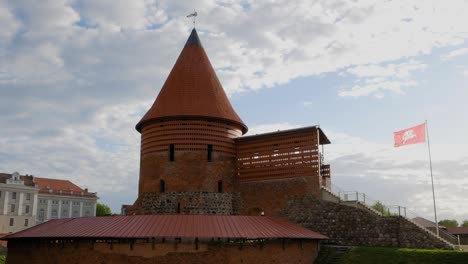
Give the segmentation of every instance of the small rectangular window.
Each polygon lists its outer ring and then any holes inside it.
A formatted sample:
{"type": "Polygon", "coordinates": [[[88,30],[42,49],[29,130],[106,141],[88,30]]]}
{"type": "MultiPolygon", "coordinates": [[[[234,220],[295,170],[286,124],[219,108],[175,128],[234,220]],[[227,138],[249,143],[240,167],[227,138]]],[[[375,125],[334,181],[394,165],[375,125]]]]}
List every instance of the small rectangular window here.
{"type": "Polygon", "coordinates": [[[24,224],[25,227],[29,226],[28,225],[28,219],[25,219],[24,224]]]}
{"type": "Polygon", "coordinates": [[[170,144],[169,147],[169,159],[170,161],[174,161],[175,155],[175,149],[174,144],[170,144]]]}
{"type": "Polygon", "coordinates": [[[222,193],[223,191],[222,180],[219,180],[218,183],[218,193],[222,193]]]}
{"type": "Polygon", "coordinates": [[[30,209],[29,205],[26,205],[25,208],[25,214],[28,214],[30,209]]]}
{"type": "Polygon", "coordinates": [[[9,223],[10,226],[13,226],[14,224],[14,218],[10,218],[9,223]]]}
{"type": "Polygon", "coordinates": [[[26,200],[29,200],[27,201],[31,200],[31,195],[32,194],[28,193],[26,195],[26,200]]]}
{"type": "Polygon", "coordinates": [[[165,192],[165,181],[164,180],[160,180],[160,191],[161,193],[165,192]]]}
{"type": "Polygon", "coordinates": [[[11,211],[12,213],[15,212],[15,204],[11,204],[11,211]]]}
{"type": "Polygon", "coordinates": [[[11,195],[12,199],[16,199],[16,192],[12,192],[12,197],[11,195]]]}
{"type": "Polygon", "coordinates": [[[212,154],[213,146],[212,144],[208,144],[207,151],[207,159],[208,161],[212,161],[212,154]]]}

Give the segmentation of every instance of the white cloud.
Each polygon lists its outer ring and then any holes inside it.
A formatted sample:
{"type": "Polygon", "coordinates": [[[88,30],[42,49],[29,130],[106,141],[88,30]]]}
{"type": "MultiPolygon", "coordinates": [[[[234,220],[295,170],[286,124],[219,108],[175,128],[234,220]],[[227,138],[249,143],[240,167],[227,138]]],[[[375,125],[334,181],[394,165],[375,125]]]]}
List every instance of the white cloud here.
{"type": "Polygon", "coordinates": [[[130,1],[120,0],[103,0],[99,1],[87,0],[79,1],[78,8],[85,21],[92,26],[94,26],[108,30],[115,31],[130,29],[142,29],[163,23],[168,19],[164,10],[158,7],[157,1],[139,0],[130,1]]]}
{"type": "Polygon", "coordinates": [[[2,25],[2,29],[0,32],[0,45],[4,42],[9,41],[10,39],[18,29],[20,25],[20,24],[15,18],[8,6],[5,2],[0,2],[0,24],[2,25]]]}
{"type": "MultiPolygon", "coordinates": [[[[139,134],[132,129],[138,120],[150,106],[182,48],[191,27],[191,21],[184,17],[196,8],[198,12],[197,28],[203,44],[228,94],[259,89],[285,83],[295,78],[352,69],[362,81],[351,85],[355,89],[342,92],[382,97],[388,93],[404,92],[404,87],[416,84],[411,74],[424,69],[424,64],[414,61],[413,57],[429,53],[435,48],[459,45],[467,40],[466,26],[468,18],[464,13],[468,5],[467,1],[452,1],[450,5],[437,1],[390,1],[377,3],[373,1],[263,1],[122,1],[52,0],[42,1],[0,1],[0,113],[0,169],[5,172],[18,171],[43,177],[70,178],[96,192],[116,209],[123,199],[114,192],[129,193],[124,203],[133,203],[138,177],[139,134]],[[366,73],[363,67],[374,67],[375,74],[366,73]]],[[[298,127],[294,124],[281,122],[272,126],[251,126],[250,134],[298,127]]]]}
{"type": "Polygon", "coordinates": [[[398,64],[388,64],[384,66],[378,65],[365,65],[348,68],[347,72],[352,74],[358,77],[393,77],[401,79],[410,77],[410,72],[412,71],[425,69],[428,65],[412,60],[411,61],[398,64]]]}
{"type": "MultiPolygon", "coordinates": [[[[332,184],[344,191],[356,191],[366,194],[367,201],[380,201],[387,205],[398,205],[406,207],[409,216],[422,216],[431,220],[433,216],[433,210],[431,184],[427,154],[427,147],[423,144],[412,145],[394,149],[392,142],[377,143],[345,133],[333,131],[326,129],[325,133],[333,143],[325,146],[325,163],[331,164],[332,178],[332,184]]],[[[432,143],[431,147],[433,152],[434,181],[440,219],[451,219],[455,218],[460,221],[468,218],[468,210],[466,210],[465,201],[459,198],[465,196],[465,187],[468,182],[465,175],[468,170],[468,155],[462,150],[466,147],[432,143]]],[[[250,134],[272,132],[280,130],[302,127],[300,125],[294,125],[287,123],[273,123],[254,126],[250,134]]]]}
{"type": "Polygon", "coordinates": [[[445,60],[450,60],[458,57],[463,56],[468,54],[468,48],[459,48],[461,49],[457,49],[450,52],[441,56],[442,59],[445,60]]]}
{"type": "Polygon", "coordinates": [[[413,71],[418,71],[426,69],[427,65],[417,61],[411,60],[410,61],[398,64],[376,65],[365,65],[352,67],[347,69],[346,72],[363,79],[357,79],[356,84],[348,90],[343,90],[339,91],[338,95],[344,97],[358,97],[372,95],[377,98],[382,98],[385,96],[385,92],[389,92],[400,95],[405,94],[403,88],[415,86],[419,83],[412,79],[411,75],[413,71]]]}
{"type": "MultiPolygon", "coordinates": [[[[433,215],[431,186],[427,153],[427,147],[423,144],[413,145],[400,148],[393,148],[392,143],[376,143],[342,133],[337,133],[333,131],[327,131],[327,136],[334,142],[325,148],[325,160],[331,164],[332,176],[332,183],[347,191],[355,191],[364,192],[368,198],[382,201],[386,204],[405,206],[414,214],[431,219],[433,215]]],[[[446,218],[450,219],[454,218],[461,220],[468,218],[468,211],[464,209],[464,200],[459,198],[464,196],[464,187],[468,182],[465,176],[468,166],[465,162],[468,157],[462,150],[462,148],[451,145],[437,144],[432,144],[431,149],[438,155],[433,157],[434,180],[440,220],[446,218]]]]}
{"type": "Polygon", "coordinates": [[[300,127],[300,125],[291,124],[287,122],[283,122],[279,123],[263,124],[256,125],[249,127],[249,130],[246,136],[271,132],[286,130],[300,127]]]}
{"type": "Polygon", "coordinates": [[[359,97],[373,94],[375,97],[380,98],[384,97],[384,92],[389,91],[395,94],[401,94],[399,95],[406,93],[401,89],[404,87],[409,87],[417,85],[417,82],[413,81],[388,81],[384,80],[386,81],[381,81],[376,83],[356,85],[349,90],[343,90],[338,93],[339,96],[359,97]]]}

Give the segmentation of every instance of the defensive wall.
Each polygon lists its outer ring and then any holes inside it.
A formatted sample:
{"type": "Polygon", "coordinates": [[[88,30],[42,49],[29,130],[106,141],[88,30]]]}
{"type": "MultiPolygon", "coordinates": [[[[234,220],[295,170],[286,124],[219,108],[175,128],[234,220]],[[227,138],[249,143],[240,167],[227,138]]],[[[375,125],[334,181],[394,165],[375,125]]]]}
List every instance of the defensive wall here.
{"type": "Polygon", "coordinates": [[[313,263],[318,253],[318,242],[311,240],[281,240],[251,241],[217,240],[209,241],[167,240],[163,241],[150,239],[121,241],[103,240],[39,240],[8,241],[7,264],[26,263],[33,264],[56,263],[79,264],[83,263],[92,264],[125,264],[129,263],[148,264],[152,263],[171,264],[175,263],[182,264],[197,263],[201,264],[224,263],[255,263],[259,264],[268,263],[313,263]]]}
{"type": "Polygon", "coordinates": [[[453,249],[452,245],[437,237],[429,231],[419,226],[405,218],[400,216],[382,216],[368,210],[339,203],[316,199],[313,195],[307,195],[305,196],[290,196],[284,208],[280,214],[291,221],[321,233],[331,238],[326,243],[339,245],[396,247],[415,248],[453,249]]]}

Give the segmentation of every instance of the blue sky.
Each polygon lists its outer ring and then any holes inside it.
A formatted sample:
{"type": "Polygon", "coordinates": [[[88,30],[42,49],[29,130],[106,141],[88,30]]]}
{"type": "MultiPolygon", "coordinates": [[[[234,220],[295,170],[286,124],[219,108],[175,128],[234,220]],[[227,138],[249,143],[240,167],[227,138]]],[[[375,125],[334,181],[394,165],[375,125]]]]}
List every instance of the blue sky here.
{"type": "Polygon", "coordinates": [[[467,199],[468,171],[468,129],[467,114],[468,84],[467,1],[352,1],[242,1],[60,0],[34,2],[0,0],[0,23],[4,26],[0,35],[0,171],[35,175],[39,177],[65,178],[98,193],[102,202],[108,204],[118,213],[121,204],[133,203],[137,194],[140,134],[133,128],[152,103],[188,37],[192,24],[185,16],[197,9],[197,29],[202,42],[233,105],[252,133],[257,133],[319,124],[333,143],[325,148],[326,160],[332,165],[332,181],[342,189],[366,192],[368,196],[388,204],[401,204],[427,219],[432,217],[431,191],[426,146],[422,144],[393,149],[393,132],[428,120],[433,153],[435,183],[440,218],[468,219],[467,199]]]}

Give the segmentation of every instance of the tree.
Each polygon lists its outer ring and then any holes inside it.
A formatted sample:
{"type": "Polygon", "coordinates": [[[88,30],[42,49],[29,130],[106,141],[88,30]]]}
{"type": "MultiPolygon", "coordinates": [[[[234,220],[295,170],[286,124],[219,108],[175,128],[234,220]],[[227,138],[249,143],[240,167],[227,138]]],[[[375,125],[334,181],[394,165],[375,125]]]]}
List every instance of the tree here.
{"type": "Polygon", "coordinates": [[[460,226],[463,227],[468,227],[468,221],[466,218],[460,226]]]}
{"type": "Polygon", "coordinates": [[[439,225],[441,225],[447,227],[458,227],[458,222],[455,220],[444,219],[444,220],[439,221],[439,225]]]}
{"type": "Polygon", "coordinates": [[[110,216],[112,214],[110,209],[109,206],[99,203],[97,203],[96,208],[96,216],[110,216]]]}
{"type": "Polygon", "coordinates": [[[376,210],[381,213],[383,213],[381,214],[385,216],[389,216],[393,215],[389,212],[388,208],[385,208],[387,207],[380,202],[378,201],[376,202],[370,207],[376,210]]]}

